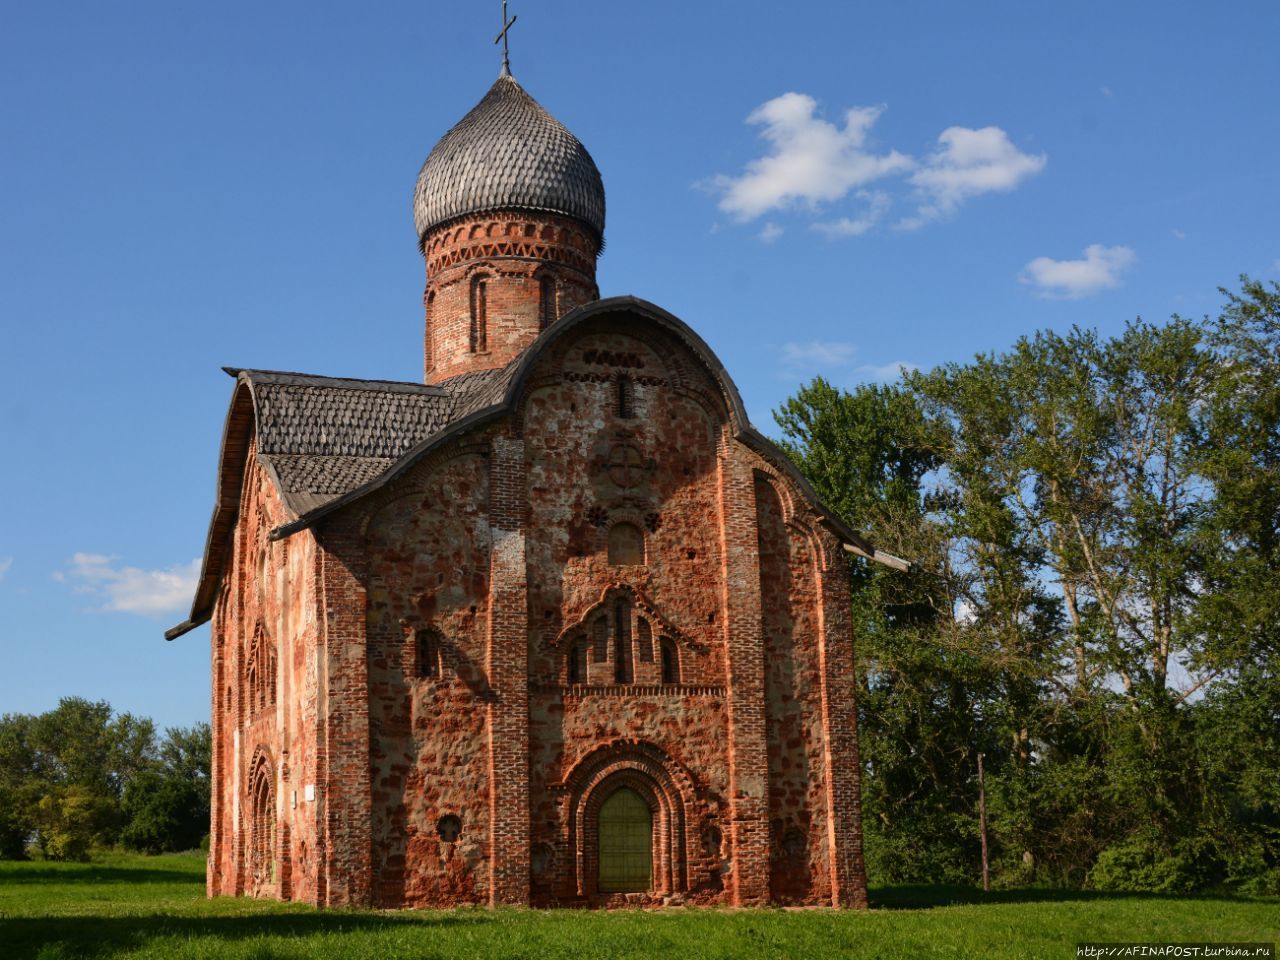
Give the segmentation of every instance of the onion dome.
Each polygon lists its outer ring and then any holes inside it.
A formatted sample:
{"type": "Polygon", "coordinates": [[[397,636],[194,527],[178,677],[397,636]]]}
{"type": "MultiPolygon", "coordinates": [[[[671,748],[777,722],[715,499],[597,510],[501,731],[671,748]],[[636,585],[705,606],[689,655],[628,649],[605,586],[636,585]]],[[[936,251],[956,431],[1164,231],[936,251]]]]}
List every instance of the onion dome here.
{"type": "Polygon", "coordinates": [[[541,106],[507,73],[496,81],[482,100],[435,145],[420,171],[414,196],[414,217],[420,244],[431,229],[455,218],[484,211],[511,208],[563,214],[587,224],[602,240],[605,220],[605,197],[601,175],[587,150],[573,134],[541,106]]]}

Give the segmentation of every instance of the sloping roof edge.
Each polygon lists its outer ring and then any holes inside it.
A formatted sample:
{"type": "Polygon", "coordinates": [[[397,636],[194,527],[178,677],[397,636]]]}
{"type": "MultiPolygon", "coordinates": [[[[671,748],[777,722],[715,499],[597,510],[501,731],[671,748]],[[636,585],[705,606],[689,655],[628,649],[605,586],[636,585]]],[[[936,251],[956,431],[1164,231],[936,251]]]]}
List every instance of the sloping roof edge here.
{"type": "MultiPolygon", "coordinates": [[[[295,515],[295,519],[271,531],[271,539],[283,539],[310,527],[326,516],[386,486],[427,455],[463,435],[513,411],[540,355],[554,342],[584,323],[614,314],[645,318],[680,338],[707,368],[723,392],[735,437],[761,455],[794,483],[819,515],[824,526],[844,544],[848,552],[903,570],[910,564],[876,549],[864,536],[847,525],[827,507],[787,455],[751,424],[736,386],[718,357],[691,327],[663,308],[634,296],[618,296],[580,306],[551,326],[513,363],[515,367],[500,401],[472,412],[415,445],[380,476],[315,509],[295,515]]],[[[215,499],[200,575],[189,619],[165,631],[165,638],[171,641],[211,619],[232,527],[238,515],[245,463],[257,415],[256,403],[249,374],[259,375],[265,372],[223,367],[237,382],[224,426],[215,499]]],[[[263,456],[264,465],[279,488],[273,465],[263,456]]],[[[296,378],[302,374],[277,374],[296,378]]]]}
{"type": "Polygon", "coordinates": [[[256,415],[250,385],[229,368],[223,368],[237,379],[223,429],[215,494],[215,504],[210,521],[199,577],[189,619],[165,631],[165,640],[174,640],[210,619],[231,530],[238,514],[245,462],[250,445],[256,415]]]}
{"type": "Polygon", "coordinates": [[[551,344],[582,324],[613,314],[638,316],[655,323],[683,340],[708,369],[720,387],[728,407],[735,437],[762,455],[796,484],[804,496],[819,513],[825,526],[843,542],[856,547],[859,554],[875,559],[878,551],[861,534],[851,528],[824,505],[812,487],[782,450],[751,424],[736,386],[722,363],[702,338],[687,324],[674,315],[653,303],[629,295],[603,299],[578,307],[552,325],[515,361],[516,368],[500,401],[470,414],[411,449],[387,471],[372,481],[273,530],[270,537],[281,539],[308,528],[325,516],[367,496],[400,476],[423,457],[467,432],[512,411],[539,357],[551,344]]]}

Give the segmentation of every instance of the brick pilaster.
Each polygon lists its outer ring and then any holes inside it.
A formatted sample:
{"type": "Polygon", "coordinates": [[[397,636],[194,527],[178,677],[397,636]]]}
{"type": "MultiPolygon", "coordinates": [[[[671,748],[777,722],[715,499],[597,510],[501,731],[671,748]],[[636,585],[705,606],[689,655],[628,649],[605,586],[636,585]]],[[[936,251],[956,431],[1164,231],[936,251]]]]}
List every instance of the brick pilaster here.
{"type": "Polygon", "coordinates": [[[765,721],[764,652],[757,529],[753,474],[735,455],[735,444],[722,442],[720,461],[722,555],[725,567],[722,606],[727,653],[729,753],[731,817],[730,842],[732,870],[727,880],[733,905],[759,905],[769,902],[770,834],[768,815],[768,768],[765,721]]]}
{"type": "Polygon", "coordinates": [[[826,792],[829,832],[829,857],[833,906],[867,908],[867,886],[863,856],[860,793],[860,762],[857,729],[856,681],[849,595],[848,566],[842,550],[825,536],[826,564],[818,572],[821,584],[820,625],[818,633],[822,720],[825,746],[826,792]]]}
{"type": "Polygon", "coordinates": [[[318,546],[322,571],[325,636],[326,684],[323,711],[325,718],[325,769],[319,781],[324,791],[323,802],[326,842],[322,863],[327,882],[324,900],[326,905],[371,906],[372,902],[370,749],[368,703],[369,694],[366,637],[366,595],[350,559],[361,556],[362,542],[340,530],[328,530],[318,546]]]}
{"type": "Polygon", "coordinates": [[[490,903],[528,905],[529,899],[530,818],[529,803],[528,597],[526,567],[525,522],[528,501],[524,471],[524,444],[519,438],[495,437],[490,464],[491,595],[487,669],[491,698],[488,710],[490,779],[490,903]]]}
{"type": "Polygon", "coordinates": [[[224,660],[222,653],[225,610],[221,601],[216,609],[211,634],[212,683],[211,710],[211,748],[210,767],[213,786],[210,797],[210,831],[206,873],[206,896],[213,897],[221,894],[221,859],[224,842],[222,824],[225,775],[222,739],[227,718],[223,708],[225,698],[224,691],[226,687],[224,660]]]}

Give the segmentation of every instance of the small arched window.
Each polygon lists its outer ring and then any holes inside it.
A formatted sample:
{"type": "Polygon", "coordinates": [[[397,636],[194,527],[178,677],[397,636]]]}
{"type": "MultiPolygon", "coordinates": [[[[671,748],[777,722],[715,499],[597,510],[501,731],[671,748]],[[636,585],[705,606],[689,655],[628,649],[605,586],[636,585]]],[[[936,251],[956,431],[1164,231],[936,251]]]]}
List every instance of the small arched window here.
{"type": "Polygon", "coordinates": [[[609,621],[607,615],[601,615],[592,623],[592,633],[593,647],[592,658],[593,662],[600,663],[607,661],[610,630],[609,621]]]}
{"type": "Polygon", "coordinates": [[[586,666],[587,644],[585,639],[574,640],[568,654],[567,680],[569,684],[583,684],[586,679],[586,666]]]}
{"type": "Polygon", "coordinates": [[[471,281],[471,303],[470,352],[487,352],[487,275],[477,275],[471,281]]]}
{"type": "Polygon", "coordinates": [[[644,537],[639,528],[629,522],[621,522],[614,525],[609,531],[608,544],[608,560],[611,565],[640,565],[645,563],[644,537]]]}
{"type": "Polygon", "coordinates": [[[544,330],[557,319],[556,286],[554,278],[544,274],[539,281],[540,306],[539,317],[540,322],[539,329],[544,330]]]}
{"type": "Polygon", "coordinates": [[[634,387],[631,378],[624,374],[619,374],[616,379],[616,412],[619,419],[634,419],[634,387]]]}
{"type": "Polygon", "coordinates": [[[654,658],[652,628],[647,620],[643,617],[637,615],[636,622],[636,645],[638,658],[641,663],[652,663],[654,658]]]}
{"type": "Polygon", "coordinates": [[[273,768],[265,757],[260,757],[254,769],[251,782],[250,807],[251,812],[250,835],[250,856],[252,876],[256,885],[272,883],[276,880],[276,818],[273,768]]]}
{"type": "Polygon", "coordinates": [[[248,714],[253,715],[275,705],[276,697],[276,658],[273,643],[260,625],[255,631],[251,643],[245,671],[245,684],[248,694],[248,714]]]}
{"type": "Polygon", "coordinates": [[[633,676],[632,653],[631,604],[623,601],[617,604],[614,611],[614,640],[615,682],[619,684],[631,683],[633,676]]]}
{"type": "Polygon", "coordinates": [[[680,680],[679,661],[678,651],[674,642],[670,637],[664,636],[660,638],[661,672],[662,684],[678,684],[680,680]]]}
{"type": "Polygon", "coordinates": [[[441,651],[440,636],[436,631],[428,629],[420,629],[415,632],[416,648],[416,676],[420,678],[435,678],[441,676],[441,651]]]}
{"type": "Polygon", "coordinates": [[[460,835],[462,826],[460,818],[453,814],[447,814],[439,819],[437,823],[437,835],[443,843],[454,843],[460,835]]]}

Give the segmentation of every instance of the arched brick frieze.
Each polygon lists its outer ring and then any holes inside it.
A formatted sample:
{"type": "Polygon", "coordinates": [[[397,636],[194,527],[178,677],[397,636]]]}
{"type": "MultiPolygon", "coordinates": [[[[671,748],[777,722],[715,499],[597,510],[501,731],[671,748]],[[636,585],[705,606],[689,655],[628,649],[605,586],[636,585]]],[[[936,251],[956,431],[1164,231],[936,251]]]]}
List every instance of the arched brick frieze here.
{"type": "Polygon", "coordinates": [[[598,818],[601,805],[619,788],[630,788],[647,802],[653,815],[652,846],[653,851],[652,894],[662,896],[689,890],[689,861],[694,852],[690,846],[689,824],[698,822],[696,806],[697,786],[691,773],[657,746],[641,741],[621,741],[600,747],[580,760],[563,780],[571,856],[563,868],[571,875],[564,877],[579,896],[590,898],[598,896],[599,845],[598,818]]]}
{"type": "Polygon", "coordinates": [[[645,594],[630,584],[617,582],[605,586],[597,600],[557,634],[547,637],[547,643],[556,653],[561,666],[556,672],[566,684],[663,684],[661,645],[667,644],[676,657],[676,676],[680,674],[679,664],[682,659],[690,676],[702,676],[703,672],[694,666],[709,653],[709,648],[672,624],[645,594]]]}
{"type": "Polygon", "coordinates": [[[595,381],[612,396],[616,393],[619,371],[625,372],[633,390],[640,394],[647,388],[659,388],[669,391],[671,395],[695,403],[711,423],[726,423],[729,416],[728,405],[712,373],[695,361],[686,345],[664,331],[606,321],[582,329],[572,337],[559,341],[539,359],[538,369],[526,380],[524,394],[516,405],[523,419],[529,394],[541,387],[554,386],[564,382],[595,381]],[[643,349],[637,354],[643,365],[637,365],[628,355],[636,352],[635,345],[643,349]],[[618,345],[611,349],[608,342],[612,340],[618,345]],[[584,354],[594,354],[588,363],[584,354]]]}
{"type": "Polygon", "coordinates": [[[243,800],[248,841],[247,888],[256,896],[278,896],[280,874],[279,828],[276,795],[276,766],[269,749],[264,745],[258,745],[253,754],[247,779],[247,795],[243,800]]]}

